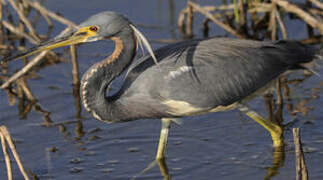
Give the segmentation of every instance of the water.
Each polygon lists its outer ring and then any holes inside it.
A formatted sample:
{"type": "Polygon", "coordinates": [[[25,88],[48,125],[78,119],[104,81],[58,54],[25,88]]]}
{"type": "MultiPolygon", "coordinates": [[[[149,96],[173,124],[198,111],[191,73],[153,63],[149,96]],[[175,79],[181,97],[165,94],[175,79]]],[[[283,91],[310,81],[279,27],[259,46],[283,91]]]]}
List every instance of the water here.
{"type": "MultiPolygon", "coordinates": [[[[55,123],[70,122],[62,126],[47,127],[43,126],[43,115],[33,108],[23,120],[19,114],[19,105],[9,106],[4,92],[0,93],[0,118],[1,124],[6,125],[16,141],[16,145],[24,166],[42,179],[130,179],[144,169],[154,159],[159,138],[160,124],[159,120],[141,120],[118,124],[106,124],[95,120],[86,112],[82,110],[82,118],[83,132],[79,131],[81,125],[77,123],[75,103],[73,92],[71,69],[72,64],[68,62],[51,66],[43,69],[37,74],[38,77],[27,81],[43,110],[49,111],[51,120],[55,123]]],[[[172,179],[195,179],[199,180],[216,179],[264,179],[272,166],[273,158],[270,136],[264,129],[244,115],[235,111],[207,115],[187,118],[182,126],[174,125],[170,132],[166,163],[172,179]]],[[[174,1],[174,12],[170,11],[169,1],[154,0],[152,1],[138,0],[134,3],[130,0],[112,1],[98,0],[94,2],[82,0],[76,3],[72,1],[56,0],[46,2],[45,6],[54,11],[59,12],[72,21],[79,23],[91,15],[104,10],[113,10],[125,15],[130,18],[149,39],[166,39],[174,37],[181,38],[176,28],[176,18],[182,8],[186,5],[186,1],[174,1]],[[173,13],[175,18],[169,15],[173,13]]],[[[301,84],[291,86],[292,103],[296,104],[305,99],[310,99],[307,105],[314,108],[305,116],[297,115],[297,126],[301,127],[302,140],[304,144],[305,156],[310,179],[323,179],[322,167],[323,157],[323,131],[322,98],[312,99],[313,88],[320,88],[317,93],[321,96],[322,81],[317,76],[313,76],[301,84]]],[[[107,53],[111,53],[114,46],[112,42],[97,42],[78,47],[80,71],[82,75],[90,65],[104,58],[107,53]]],[[[285,133],[285,159],[283,165],[272,179],[295,179],[295,167],[294,146],[291,131],[289,127],[285,133]]],[[[290,22],[291,26],[287,26],[292,39],[300,39],[305,36],[305,25],[290,22]],[[304,29],[304,31],[296,31],[295,27],[304,29]]],[[[158,166],[137,177],[137,179],[163,179],[158,166]]],[[[263,97],[258,97],[251,102],[250,106],[259,113],[266,115],[263,97]]],[[[1,156],[0,171],[0,179],[6,179],[5,166],[1,156]]],[[[65,27],[55,22],[53,35],[57,34],[65,27]]],[[[284,109],[285,122],[291,121],[295,118],[284,109]]],[[[46,33],[46,25],[43,21],[38,27],[38,32],[46,33]]],[[[194,27],[194,32],[197,37],[201,37],[200,27],[198,23],[194,27]]],[[[13,166],[15,179],[22,178],[17,167],[13,166]]],[[[223,35],[223,30],[213,29],[211,35],[223,35]]],[[[197,16],[195,22],[202,22],[202,16],[197,16]]],[[[202,5],[212,4],[212,1],[202,1],[202,5]]],[[[152,44],[155,49],[165,44],[152,44]]],[[[60,48],[57,52],[64,52],[60,48]]]]}

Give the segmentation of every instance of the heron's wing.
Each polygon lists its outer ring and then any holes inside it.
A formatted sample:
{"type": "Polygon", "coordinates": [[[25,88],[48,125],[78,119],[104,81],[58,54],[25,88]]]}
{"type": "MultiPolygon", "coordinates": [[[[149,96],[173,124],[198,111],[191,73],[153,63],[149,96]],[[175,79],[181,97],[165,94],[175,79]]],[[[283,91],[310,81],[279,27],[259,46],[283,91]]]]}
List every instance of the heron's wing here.
{"type": "Polygon", "coordinates": [[[251,94],[271,81],[288,69],[293,68],[298,68],[299,63],[311,61],[315,54],[307,47],[295,42],[284,41],[274,42],[265,42],[219,38],[200,41],[191,41],[168,46],[155,52],[157,57],[160,61],[160,69],[157,68],[151,60],[143,61],[133,67],[126,79],[120,95],[125,97],[134,101],[147,101],[170,106],[182,106],[182,108],[188,109],[193,107],[197,110],[203,110],[216,107],[220,105],[226,106],[238,101],[251,94]]]}
{"type": "Polygon", "coordinates": [[[190,47],[180,58],[181,63],[174,64],[170,64],[168,75],[170,79],[167,83],[168,91],[168,98],[186,102],[199,107],[212,107],[220,105],[225,106],[229,105],[246,97],[276,78],[288,69],[292,69],[297,68],[299,63],[304,62],[308,62],[314,58],[314,53],[306,47],[295,42],[288,42],[284,41],[272,43],[273,42],[261,42],[240,40],[224,39],[215,39],[201,42],[195,47],[190,47]],[[175,72],[170,66],[175,66],[175,72]]]}

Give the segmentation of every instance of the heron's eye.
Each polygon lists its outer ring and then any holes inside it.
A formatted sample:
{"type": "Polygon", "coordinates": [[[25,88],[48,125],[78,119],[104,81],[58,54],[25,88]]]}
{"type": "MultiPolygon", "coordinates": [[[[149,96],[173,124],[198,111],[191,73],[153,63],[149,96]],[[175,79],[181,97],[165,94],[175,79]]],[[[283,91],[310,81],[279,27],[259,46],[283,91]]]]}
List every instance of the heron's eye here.
{"type": "Polygon", "coordinates": [[[96,26],[92,26],[88,29],[90,29],[90,31],[97,32],[98,31],[98,27],[96,26]]]}

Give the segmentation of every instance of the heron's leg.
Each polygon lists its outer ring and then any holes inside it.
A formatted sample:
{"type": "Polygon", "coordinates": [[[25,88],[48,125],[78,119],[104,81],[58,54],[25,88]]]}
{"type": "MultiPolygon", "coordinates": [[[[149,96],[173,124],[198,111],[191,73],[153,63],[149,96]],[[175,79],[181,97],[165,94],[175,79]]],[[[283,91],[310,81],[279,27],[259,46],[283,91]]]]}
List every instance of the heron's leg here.
{"type": "Polygon", "coordinates": [[[156,158],[158,160],[163,159],[164,157],[165,150],[167,145],[167,140],[170,127],[171,121],[171,119],[167,118],[162,118],[161,121],[162,121],[160,137],[158,147],[156,158]]]}
{"type": "Polygon", "coordinates": [[[248,116],[254,120],[266,129],[271,135],[273,143],[273,146],[276,147],[283,146],[283,128],[278,125],[272,122],[267,120],[260,115],[256,112],[249,109],[247,106],[243,105],[239,105],[239,109],[240,111],[245,113],[248,116]]]}

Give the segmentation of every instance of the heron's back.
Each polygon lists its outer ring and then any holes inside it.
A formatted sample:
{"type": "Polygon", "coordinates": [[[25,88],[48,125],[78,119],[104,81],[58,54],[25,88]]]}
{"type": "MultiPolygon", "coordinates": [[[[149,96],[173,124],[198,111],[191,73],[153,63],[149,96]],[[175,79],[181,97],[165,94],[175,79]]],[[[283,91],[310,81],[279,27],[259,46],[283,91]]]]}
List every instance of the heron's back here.
{"type": "Polygon", "coordinates": [[[288,69],[300,68],[299,64],[309,62],[314,58],[315,54],[313,49],[293,41],[262,42],[258,41],[230,39],[226,38],[214,38],[212,39],[188,41],[166,46],[154,52],[160,64],[160,69],[154,64],[151,58],[147,60],[143,59],[133,66],[126,79],[123,88],[118,95],[126,103],[130,103],[137,102],[150,111],[153,109],[154,114],[168,114],[179,115],[183,112],[190,111],[203,111],[214,108],[218,106],[227,106],[248,96],[279,76],[288,69]]]}

